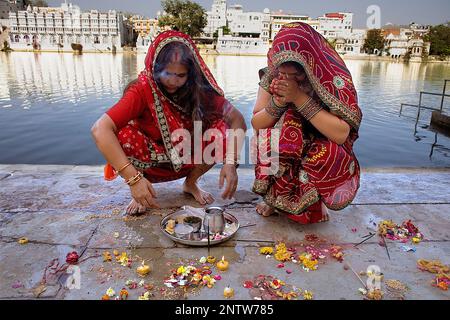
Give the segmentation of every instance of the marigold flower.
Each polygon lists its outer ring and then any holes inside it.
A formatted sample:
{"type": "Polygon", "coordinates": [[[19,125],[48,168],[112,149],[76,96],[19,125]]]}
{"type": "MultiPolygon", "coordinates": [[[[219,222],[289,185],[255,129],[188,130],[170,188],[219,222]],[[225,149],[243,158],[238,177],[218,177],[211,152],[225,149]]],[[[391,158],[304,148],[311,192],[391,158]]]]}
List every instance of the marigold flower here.
{"type": "Polygon", "coordinates": [[[260,253],[264,255],[272,255],[274,251],[275,250],[271,247],[263,247],[260,249],[260,253]]]}

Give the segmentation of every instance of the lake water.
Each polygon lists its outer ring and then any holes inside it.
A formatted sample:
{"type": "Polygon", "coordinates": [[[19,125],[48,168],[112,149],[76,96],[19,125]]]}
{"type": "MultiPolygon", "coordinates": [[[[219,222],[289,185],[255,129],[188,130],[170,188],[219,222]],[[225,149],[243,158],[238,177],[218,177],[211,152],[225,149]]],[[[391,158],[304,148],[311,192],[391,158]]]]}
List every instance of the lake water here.
{"type": "MultiPolygon", "coordinates": [[[[137,76],[144,64],[145,54],[86,54],[80,55],[49,53],[0,53],[0,164],[75,164],[82,165],[103,164],[104,160],[91,139],[90,129],[95,120],[120,98],[125,85],[137,76]]],[[[415,118],[416,110],[412,108],[406,109],[405,116],[399,117],[398,113],[401,103],[417,104],[420,90],[442,92],[444,78],[450,79],[450,64],[425,64],[347,60],[346,64],[350,70],[359,95],[359,102],[364,116],[360,131],[360,136],[355,145],[355,151],[363,167],[450,167],[450,138],[428,130],[430,112],[424,111],[415,133],[415,118]]],[[[258,85],[258,69],[265,67],[266,59],[261,57],[206,56],[205,60],[228,98],[244,115],[249,125],[258,85]]],[[[422,104],[433,107],[440,107],[440,97],[427,97],[422,104]]],[[[443,109],[450,110],[450,99],[446,98],[443,109]]]]}

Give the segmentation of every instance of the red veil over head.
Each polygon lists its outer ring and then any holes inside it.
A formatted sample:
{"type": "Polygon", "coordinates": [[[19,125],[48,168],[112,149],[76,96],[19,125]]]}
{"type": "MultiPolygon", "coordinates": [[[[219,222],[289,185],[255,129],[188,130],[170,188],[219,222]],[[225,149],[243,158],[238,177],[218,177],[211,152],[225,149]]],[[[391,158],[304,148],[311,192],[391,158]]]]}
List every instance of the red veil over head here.
{"type": "Polygon", "coordinates": [[[352,77],[343,60],[323,36],[306,23],[297,22],[284,25],[275,38],[271,48],[268,53],[268,66],[264,75],[261,80],[261,84],[264,88],[268,88],[275,75],[276,68],[286,62],[297,62],[303,67],[314,90],[321,100],[329,107],[330,111],[343,119],[357,132],[361,123],[362,115],[361,111],[358,105],[357,93],[353,84],[352,77]]]}
{"type": "MultiPolygon", "coordinates": [[[[335,210],[342,209],[353,200],[359,187],[359,165],[352,149],[354,141],[358,138],[358,132],[362,117],[361,111],[358,105],[357,93],[354,86],[351,75],[344,62],[324,37],[306,23],[297,22],[284,25],[275,38],[271,48],[268,53],[268,67],[260,71],[260,86],[270,93],[270,84],[277,75],[277,68],[285,62],[296,62],[302,66],[315,92],[315,96],[320,100],[323,107],[348,123],[352,130],[346,142],[341,146],[324,137],[291,107],[275,125],[273,129],[281,129],[279,135],[279,147],[280,169],[277,173],[267,174],[270,161],[265,163],[259,159],[255,169],[256,179],[252,190],[263,196],[266,203],[271,206],[294,215],[304,215],[305,209],[321,200],[328,207],[335,210]]],[[[274,130],[270,129],[266,138],[260,140],[267,144],[274,130]]],[[[267,148],[260,146],[264,153],[267,148]]]]}
{"type": "MultiPolygon", "coordinates": [[[[187,114],[185,110],[171,99],[165,95],[157,83],[154,74],[157,57],[163,48],[170,43],[179,42],[183,44],[188,48],[204,77],[214,91],[214,97],[207,102],[209,108],[213,108],[221,117],[224,110],[226,101],[224,95],[191,38],[182,32],[174,31],[164,31],[151,44],[145,59],[145,68],[139,75],[136,85],[140,90],[143,100],[150,111],[152,120],[160,132],[162,141],[153,140],[148,137],[139,142],[135,141],[146,154],[149,150],[154,154],[155,162],[151,163],[142,159],[137,155],[131,154],[131,150],[126,151],[128,157],[136,168],[140,169],[155,181],[163,181],[177,178],[187,172],[194,164],[183,164],[182,157],[174,144],[178,142],[171,139],[177,139],[171,134],[177,130],[190,128],[192,124],[192,115],[187,114]],[[159,168],[160,164],[164,165],[169,163],[172,169],[165,168],[159,168]]],[[[223,119],[214,119],[209,127],[222,131],[225,138],[226,125],[223,119]]],[[[136,132],[141,127],[150,125],[146,123],[142,123],[143,119],[133,119],[127,129],[136,132]]],[[[108,164],[105,168],[105,179],[112,180],[118,173],[108,164]]],[[[119,141],[124,138],[124,134],[118,134],[119,141]]],[[[203,148],[208,143],[203,142],[203,148]]]]}
{"type": "Polygon", "coordinates": [[[182,165],[179,154],[174,148],[171,138],[171,133],[176,130],[183,128],[178,113],[183,111],[181,107],[165,96],[157,84],[154,76],[154,72],[156,59],[160,51],[168,44],[172,42],[180,42],[187,46],[193,55],[194,59],[198,64],[205,78],[218,95],[223,96],[223,92],[217,83],[209,69],[200,54],[192,39],[187,35],[181,32],[169,30],[162,33],[154,40],[149,48],[145,61],[145,70],[141,72],[138,80],[147,82],[152,95],[147,95],[147,104],[150,108],[152,113],[154,113],[154,119],[158,119],[158,124],[160,129],[167,155],[170,159],[173,167],[175,171],[179,171],[182,165]]]}

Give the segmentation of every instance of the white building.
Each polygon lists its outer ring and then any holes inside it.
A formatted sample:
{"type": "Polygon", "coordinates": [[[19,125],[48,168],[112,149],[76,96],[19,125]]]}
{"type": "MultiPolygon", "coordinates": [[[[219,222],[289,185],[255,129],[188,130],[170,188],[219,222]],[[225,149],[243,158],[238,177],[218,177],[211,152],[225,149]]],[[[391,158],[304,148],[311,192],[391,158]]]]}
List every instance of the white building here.
{"type": "Polygon", "coordinates": [[[81,12],[80,7],[70,4],[64,3],[59,7],[55,8],[39,7],[28,7],[26,11],[10,12],[9,18],[11,31],[10,36],[11,49],[16,50],[21,50],[28,51],[37,50],[56,51],[61,52],[66,51],[70,52],[76,49],[82,48],[83,52],[111,52],[120,51],[123,44],[124,32],[122,15],[113,10],[103,13],[93,10],[86,12],[81,12]]]}
{"type": "Polygon", "coordinates": [[[233,37],[259,37],[264,41],[268,41],[270,37],[270,10],[265,8],[263,12],[244,12],[243,6],[239,4],[228,6],[226,0],[214,0],[211,10],[207,12],[207,17],[208,21],[206,26],[203,31],[206,37],[212,38],[217,31],[221,28],[226,27],[229,29],[233,37]]]}
{"type": "Polygon", "coordinates": [[[339,12],[337,13],[328,13],[318,18],[319,23],[319,27],[318,31],[327,39],[337,39],[341,38],[344,39],[348,39],[352,33],[353,25],[353,13],[343,13],[339,12]]]}
{"type": "Polygon", "coordinates": [[[0,48],[3,49],[5,41],[9,44],[9,30],[10,32],[9,25],[10,25],[9,20],[9,12],[16,12],[23,9],[24,3],[23,5],[23,0],[0,0],[0,48]]]}
{"type": "Polygon", "coordinates": [[[408,42],[412,34],[411,30],[401,28],[397,30],[393,29],[386,32],[385,41],[385,51],[389,53],[392,58],[399,58],[404,56],[408,51],[408,42]]]}
{"type": "Polygon", "coordinates": [[[320,21],[317,19],[313,19],[311,18],[306,21],[303,21],[308,24],[314,29],[317,31],[319,31],[320,27],[320,21]]]}
{"type": "Polygon", "coordinates": [[[252,55],[263,56],[267,55],[269,48],[269,43],[260,38],[240,37],[234,37],[230,35],[221,36],[219,30],[219,35],[216,47],[216,49],[219,54],[240,55],[252,55]]]}
{"type": "Polygon", "coordinates": [[[204,34],[208,37],[212,38],[214,33],[220,28],[227,26],[227,5],[226,0],[214,0],[211,10],[207,12],[207,25],[204,29],[204,34]]]}
{"type": "Polygon", "coordinates": [[[363,55],[364,53],[363,48],[365,41],[367,30],[363,29],[353,29],[352,33],[348,37],[344,39],[343,38],[339,39],[342,43],[342,46],[338,47],[338,43],[337,42],[336,49],[337,52],[343,55],[363,55]]]}
{"type": "Polygon", "coordinates": [[[309,17],[305,15],[300,15],[296,14],[286,13],[281,10],[277,11],[270,14],[270,40],[272,41],[283,26],[283,25],[294,22],[299,22],[299,21],[303,22],[308,23],[309,19],[309,17]]]}
{"type": "Polygon", "coordinates": [[[244,12],[241,5],[235,5],[227,8],[227,18],[228,26],[233,36],[254,37],[259,37],[265,41],[269,41],[270,29],[270,10],[266,9],[262,12],[244,12]]]}
{"type": "Polygon", "coordinates": [[[385,51],[390,57],[398,59],[398,58],[402,58],[409,53],[412,61],[421,61],[423,53],[429,53],[430,48],[430,44],[426,42],[421,38],[429,31],[429,27],[419,28],[414,27],[412,28],[406,28],[394,27],[392,28],[385,28],[383,32],[385,36],[385,51]]]}
{"type": "Polygon", "coordinates": [[[23,9],[24,7],[23,0],[0,0],[0,21],[3,20],[9,20],[9,12],[16,12],[23,9]]]}
{"type": "Polygon", "coordinates": [[[429,25],[420,25],[413,22],[409,25],[409,27],[412,31],[414,37],[423,39],[423,37],[429,33],[431,28],[431,26],[429,25]]]}

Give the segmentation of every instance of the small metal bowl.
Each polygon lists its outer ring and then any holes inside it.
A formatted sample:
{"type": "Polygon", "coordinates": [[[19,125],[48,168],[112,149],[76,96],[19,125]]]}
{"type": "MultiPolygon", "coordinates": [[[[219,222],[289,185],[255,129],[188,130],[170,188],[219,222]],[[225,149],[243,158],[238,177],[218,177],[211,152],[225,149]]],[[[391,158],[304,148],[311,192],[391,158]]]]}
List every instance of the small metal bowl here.
{"type": "Polygon", "coordinates": [[[195,216],[188,216],[183,219],[184,224],[185,224],[192,227],[193,229],[193,233],[200,231],[202,224],[202,218],[195,216]]]}
{"type": "Polygon", "coordinates": [[[193,232],[193,227],[185,224],[177,224],[174,230],[175,235],[180,238],[183,239],[190,239],[191,235],[193,232]]]}

